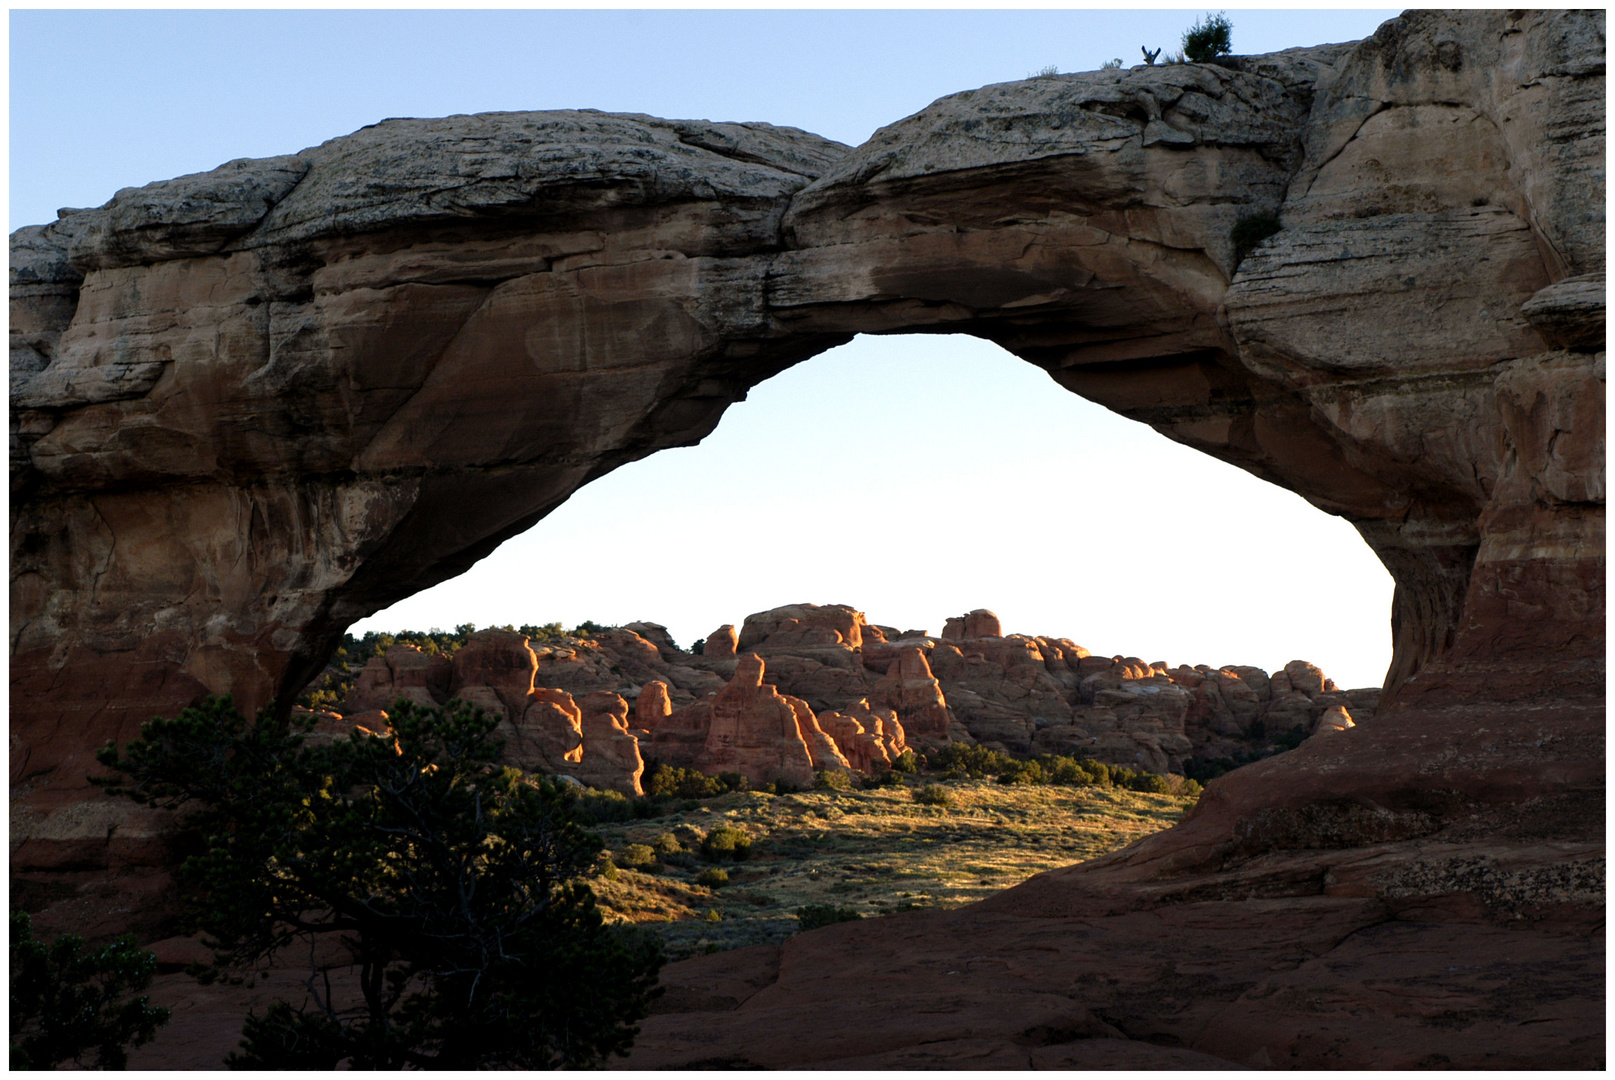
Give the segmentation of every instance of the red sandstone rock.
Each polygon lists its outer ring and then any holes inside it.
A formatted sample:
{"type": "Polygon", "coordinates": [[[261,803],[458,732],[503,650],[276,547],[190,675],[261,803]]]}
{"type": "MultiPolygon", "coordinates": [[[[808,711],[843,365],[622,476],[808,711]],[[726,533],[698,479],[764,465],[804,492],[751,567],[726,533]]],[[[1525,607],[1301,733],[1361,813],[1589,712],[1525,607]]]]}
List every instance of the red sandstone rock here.
{"type": "Polygon", "coordinates": [[[596,692],[588,695],[581,701],[582,756],[571,774],[587,785],[635,795],[643,795],[640,780],[644,766],[638,743],[628,728],[628,703],[618,695],[608,692],[596,692]]]}
{"type": "Polygon", "coordinates": [[[1319,735],[1331,732],[1342,731],[1352,728],[1355,724],[1349,712],[1344,706],[1336,705],[1328,708],[1319,717],[1314,734],[1319,735]]]}
{"type": "Polygon", "coordinates": [[[666,682],[654,680],[645,684],[635,702],[635,720],[637,727],[652,733],[673,712],[666,682]]]}
{"type": "Polygon", "coordinates": [[[873,689],[869,700],[894,710],[901,721],[908,742],[924,749],[939,749],[958,739],[963,733],[954,730],[953,718],[938,681],[933,675],[924,650],[908,646],[901,651],[884,678],[873,689]]]}
{"type": "Polygon", "coordinates": [[[954,641],[1003,636],[999,619],[994,613],[986,609],[976,609],[964,615],[947,619],[941,636],[945,640],[954,641]]]}
{"type": "Polygon", "coordinates": [[[863,614],[845,605],[794,604],[747,616],[738,639],[738,648],[755,650],[760,647],[801,650],[805,646],[843,646],[849,649],[859,649],[863,643],[862,628],[868,623],[863,614]]]}
{"type": "MultiPolygon", "coordinates": [[[[869,728],[852,716],[836,712],[829,712],[818,715],[819,726],[832,738],[852,769],[870,776],[889,769],[894,757],[882,735],[881,720],[874,719],[875,727],[869,728]]],[[[895,725],[895,712],[888,723],[895,725]]],[[[868,713],[867,702],[860,702],[868,713]]]]}
{"type": "Polygon", "coordinates": [[[719,660],[735,658],[738,639],[735,630],[731,624],[724,624],[706,638],[703,654],[708,659],[719,660]]]}
{"type": "Polygon", "coordinates": [[[570,693],[550,688],[536,688],[519,717],[507,719],[495,732],[505,740],[504,761],[525,771],[555,775],[573,773],[583,754],[582,713],[570,693]]]}
{"type": "Polygon", "coordinates": [[[501,630],[483,630],[471,634],[464,645],[454,653],[452,660],[453,677],[450,691],[463,697],[463,689],[470,686],[492,687],[511,715],[520,715],[534,687],[538,663],[525,635],[501,630]]]}
{"type": "Polygon", "coordinates": [[[803,699],[786,696],[786,700],[795,715],[798,733],[808,750],[813,770],[847,773],[852,771],[851,765],[834,740],[820,725],[810,706],[803,699]]]}
{"type": "Polygon", "coordinates": [[[436,708],[445,701],[451,689],[451,663],[447,657],[425,654],[414,645],[394,644],[388,648],[384,656],[371,656],[355,681],[354,688],[344,703],[345,712],[357,712],[390,707],[397,700],[404,699],[424,708],[436,708]]]}
{"type": "Polygon", "coordinates": [[[724,771],[737,771],[759,784],[781,779],[801,788],[812,784],[814,771],[811,754],[798,726],[797,715],[789,700],[763,681],[764,661],[753,653],[741,657],[734,678],[713,700],[706,744],[695,760],[694,766],[711,775],[724,771]]]}

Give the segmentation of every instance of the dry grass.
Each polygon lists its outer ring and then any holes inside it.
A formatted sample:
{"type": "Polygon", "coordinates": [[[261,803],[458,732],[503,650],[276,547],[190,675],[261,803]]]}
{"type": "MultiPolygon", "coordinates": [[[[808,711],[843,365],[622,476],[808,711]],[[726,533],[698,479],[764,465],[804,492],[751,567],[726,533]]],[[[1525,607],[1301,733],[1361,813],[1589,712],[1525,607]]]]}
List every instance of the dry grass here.
{"type": "Polygon", "coordinates": [[[676,834],[693,850],[703,834],[722,824],[741,829],[754,839],[749,861],[717,863],[730,874],[730,884],[715,889],[696,884],[696,876],[710,864],[694,852],[675,856],[655,874],[620,868],[613,879],[597,878],[593,883],[607,918],[661,926],[671,957],[783,939],[797,929],[795,910],[805,904],[832,904],[875,916],[916,907],[955,907],[985,898],[1043,871],[1092,859],[1175,823],[1192,803],[1192,799],[1094,787],[1000,785],[991,781],[947,781],[953,804],[950,808],[916,805],[904,788],[843,792],[816,791],[777,797],[747,791],[701,801],[699,807],[661,817],[598,827],[610,850],[618,853],[632,843],[652,845],[665,834],[676,834]]]}

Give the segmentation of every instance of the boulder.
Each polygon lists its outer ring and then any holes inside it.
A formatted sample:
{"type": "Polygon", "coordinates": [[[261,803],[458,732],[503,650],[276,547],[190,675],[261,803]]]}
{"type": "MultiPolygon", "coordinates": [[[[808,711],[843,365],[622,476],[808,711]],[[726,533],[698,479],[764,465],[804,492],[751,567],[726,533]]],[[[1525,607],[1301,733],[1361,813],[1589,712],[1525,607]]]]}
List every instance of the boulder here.
{"type": "Polygon", "coordinates": [[[673,712],[666,682],[654,680],[643,685],[635,703],[635,723],[638,728],[652,733],[673,712]]]}
{"type": "Polygon", "coordinates": [[[1335,705],[1326,709],[1319,717],[1313,735],[1346,730],[1356,726],[1348,710],[1343,705],[1335,705]]]}
{"type": "Polygon", "coordinates": [[[711,660],[733,659],[736,655],[737,637],[733,624],[724,624],[706,637],[703,656],[711,660]]]}

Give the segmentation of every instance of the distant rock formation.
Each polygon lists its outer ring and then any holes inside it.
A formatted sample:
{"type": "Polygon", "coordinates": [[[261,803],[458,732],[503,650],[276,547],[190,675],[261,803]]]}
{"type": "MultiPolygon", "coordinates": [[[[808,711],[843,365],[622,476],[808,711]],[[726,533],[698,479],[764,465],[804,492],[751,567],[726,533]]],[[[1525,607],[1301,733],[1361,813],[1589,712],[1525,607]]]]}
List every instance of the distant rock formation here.
{"type": "Polygon", "coordinates": [[[781,778],[798,785],[824,769],[878,776],[908,747],[931,753],[954,743],[979,744],[1018,754],[1059,753],[1163,773],[1184,771],[1190,759],[1248,759],[1321,730],[1342,731],[1375,716],[1380,688],[1341,690],[1316,665],[1296,660],[1270,675],[1260,667],[1152,664],[1136,657],[1099,657],[1069,639],[1004,633],[998,617],[984,608],[947,621],[952,639],[870,624],[863,613],[844,605],[792,604],[747,616],[736,639],[755,646],[738,657],[684,654],[662,630],[660,645],[625,627],[532,647],[522,635],[496,630],[476,632],[450,660],[396,645],[364,668],[344,711],[386,707],[399,696],[430,706],[457,696],[500,716],[509,761],[529,770],[572,775],[584,782],[630,792],[645,758],[709,772],[737,771],[759,784],[781,778]],[[599,713],[590,736],[589,707],[573,702],[576,694],[599,713]]]}
{"type": "Polygon", "coordinates": [[[631,795],[642,795],[641,778],[644,766],[637,739],[630,733],[628,723],[628,703],[619,695],[606,691],[597,691],[586,696],[581,703],[582,753],[578,766],[572,775],[585,784],[631,795]]]}
{"type": "Polygon", "coordinates": [[[796,699],[781,695],[775,687],[763,683],[764,661],[753,653],[741,656],[734,677],[712,700],[705,743],[691,764],[709,774],[730,771],[741,773],[758,784],[781,779],[795,786],[810,786],[815,776],[811,748],[803,733],[796,699]]]}

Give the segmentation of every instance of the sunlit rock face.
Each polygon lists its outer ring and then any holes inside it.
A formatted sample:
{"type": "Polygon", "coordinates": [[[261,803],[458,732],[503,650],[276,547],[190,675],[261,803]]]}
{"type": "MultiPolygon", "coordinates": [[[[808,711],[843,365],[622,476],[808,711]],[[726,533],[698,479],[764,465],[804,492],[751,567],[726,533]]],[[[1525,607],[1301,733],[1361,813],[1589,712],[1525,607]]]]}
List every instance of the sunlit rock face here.
{"type": "MultiPolygon", "coordinates": [[[[285,710],[349,623],[463,570],[603,473],[662,448],[698,442],[750,386],[859,332],[963,331],[1000,343],[1073,391],[1290,489],[1356,525],[1396,577],[1395,659],[1376,718],[1289,755],[1298,780],[1261,765],[1217,783],[1193,820],[1150,849],[1174,869],[1218,858],[1257,810],[1363,795],[1396,812],[1414,788],[1452,791],[1450,807],[1601,789],[1603,613],[1603,14],[1481,11],[1402,16],[1365,42],[1198,64],[1033,79],[950,95],[854,149],[794,129],[577,111],[391,120],[307,150],[150,185],[12,235],[12,782],[34,822],[82,803],[94,748],[211,692],[285,710]],[[1266,213],[1283,227],[1240,259],[1235,226],[1266,213]]],[[[85,842],[63,824],[24,846],[30,866],[86,865],[85,842]]],[[[550,680],[578,695],[610,687],[550,680]]]]}

